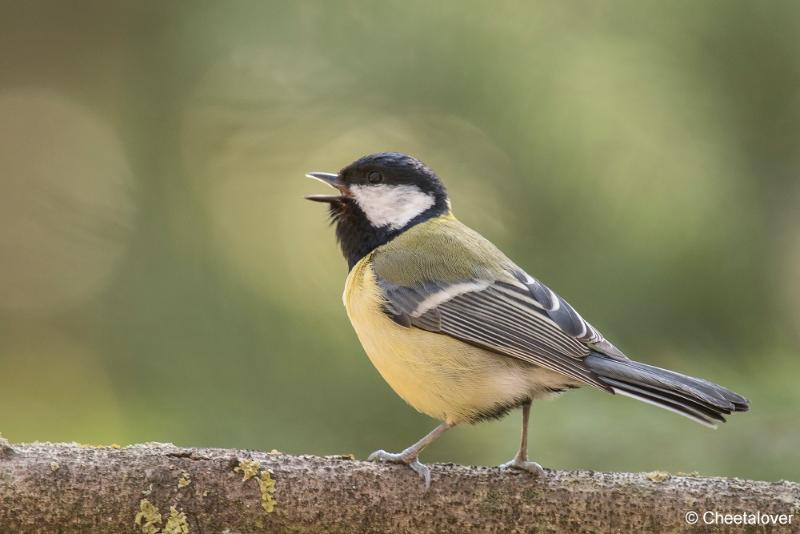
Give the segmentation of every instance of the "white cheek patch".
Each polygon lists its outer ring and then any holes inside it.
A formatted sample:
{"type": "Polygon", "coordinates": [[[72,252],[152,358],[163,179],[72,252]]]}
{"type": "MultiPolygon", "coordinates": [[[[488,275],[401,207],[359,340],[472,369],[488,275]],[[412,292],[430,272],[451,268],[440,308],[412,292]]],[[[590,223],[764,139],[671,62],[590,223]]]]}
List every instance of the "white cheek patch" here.
{"type": "Polygon", "coordinates": [[[403,227],[414,218],[434,205],[435,199],[433,195],[425,193],[415,186],[411,185],[394,185],[379,184],[351,186],[350,191],[358,205],[365,214],[372,225],[379,228],[386,227],[395,230],[403,227]]]}

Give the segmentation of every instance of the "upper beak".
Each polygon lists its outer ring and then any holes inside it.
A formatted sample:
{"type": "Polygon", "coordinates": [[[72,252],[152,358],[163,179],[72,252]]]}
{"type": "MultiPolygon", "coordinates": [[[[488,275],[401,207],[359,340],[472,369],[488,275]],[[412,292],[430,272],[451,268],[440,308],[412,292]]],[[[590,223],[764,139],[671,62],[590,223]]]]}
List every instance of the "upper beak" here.
{"type": "MultiPolygon", "coordinates": [[[[346,188],[344,184],[340,179],[338,174],[323,172],[310,172],[304,176],[318,180],[333,188],[337,189],[341,192],[345,192],[346,188]]],[[[335,202],[341,199],[342,195],[308,195],[304,197],[305,199],[320,202],[335,202]]]]}

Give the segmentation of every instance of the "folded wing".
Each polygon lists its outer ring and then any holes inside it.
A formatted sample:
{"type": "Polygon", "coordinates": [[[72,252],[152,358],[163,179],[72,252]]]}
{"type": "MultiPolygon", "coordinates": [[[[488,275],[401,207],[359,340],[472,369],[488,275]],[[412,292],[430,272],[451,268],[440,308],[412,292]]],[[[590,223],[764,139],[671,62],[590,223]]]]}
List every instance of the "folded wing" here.
{"type": "Polygon", "coordinates": [[[607,390],[611,390],[585,363],[585,358],[593,351],[601,352],[613,358],[626,359],[624,355],[587,322],[565,301],[544,285],[523,272],[514,270],[493,278],[481,277],[451,282],[427,282],[410,287],[392,284],[378,276],[378,281],[384,292],[386,313],[401,325],[419,328],[453,337],[465,342],[485,348],[504,356],[516,358],[564,374],[577,380],[607,390]]]}

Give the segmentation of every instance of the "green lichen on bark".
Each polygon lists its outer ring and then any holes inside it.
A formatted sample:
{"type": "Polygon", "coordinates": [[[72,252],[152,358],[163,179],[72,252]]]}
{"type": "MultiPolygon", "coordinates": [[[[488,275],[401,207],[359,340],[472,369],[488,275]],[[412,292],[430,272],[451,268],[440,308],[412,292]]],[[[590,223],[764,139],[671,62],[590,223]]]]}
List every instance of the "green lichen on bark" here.
{"type": "Polygon", "coordinates": [[[272,513],[275,507],[276,501],[274,498],[275,488],[275,482],[271,477],[272,474],[270,470],[264,469],[259,479],[259,484],[261,495],[261,504],[263,509],[268,513],[272,513]]]}
{"type": "Polygon", "coordinates": [[[163,529],[159,528],[163,518],[158,508],[147,499],[141,499],[139,510],[135,517],[134,523],[140,529],[143,534],[189,534],[189,528],[185,512],[181,512],[174,506],[170,506],[170,511],[163,529]]]}
{"type": "Polygon", "coordinates": [[[189,534],[189,528],[186,516],[186,514],[177,510],[176,506],[171,506],[169,515],[166,523],[161,533],[164,534],[189,534]]]}
{"type": "Polygon", "coordinates": [[[157,507],[147,499],[142,499],[140,502],[139,511],[135,517],[134,523],[140,529],[143,534],[158,534],[161,530],[155,525],[160,525],[162,521],[162,516],[157,507]]]}
{"type": "Polygon", "coordinates": [[[179,490],[191,484],[191,479],[189,474],[185,472],[183,472],[178,480],[177,486],[179,490]]]}
{"type": "Polygon", "coordinates": [[[258,481],[261,498],[261,505],[265,512],[273,513],[276,503],[274,496],[276,488],[276,484],[272,477],[272,472],[268,469],[263,469],[260,463],[251,459],[239,460],[239,464],[233,471],[243,473],[243,483],[258,476],[258,481]]]}
{"type": "Polygon", "coordinates": [[[243,460],[239,460],[239,465],[233,470],[236,472],[241,472],[243,475],[243,483],[255,477],[258,473],[261,467],[260,463],[251,459],[245,459],[243,460]]]}
{"type": "Polygon", "coordinates": [[[645,474],[646,478],[654,482],[659,482],[657,483],[663,482],[671,478],[671,476],[669,473],[662,471],[653,471],[645,474]]]}

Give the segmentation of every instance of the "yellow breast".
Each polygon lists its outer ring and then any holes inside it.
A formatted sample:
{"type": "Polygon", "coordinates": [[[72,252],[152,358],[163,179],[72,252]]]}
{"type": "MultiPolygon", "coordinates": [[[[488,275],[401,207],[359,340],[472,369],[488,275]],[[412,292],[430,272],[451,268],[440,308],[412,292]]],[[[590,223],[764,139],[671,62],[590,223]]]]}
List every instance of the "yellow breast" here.
{"type": "Polygon", "coordinates": [[[347,280],[343,297],[348,316],[366,353],[381,375],[397,394],[417,410],[437,419],[454,423],[470,420],[527,397],[537,397],[565,382],[564,376],[529,365],[518,360],[475,347],[448,336],[398,325],[382,311],[383,300],[371,266],[370,256],[366,256],[352,269],[347,280]]]}

